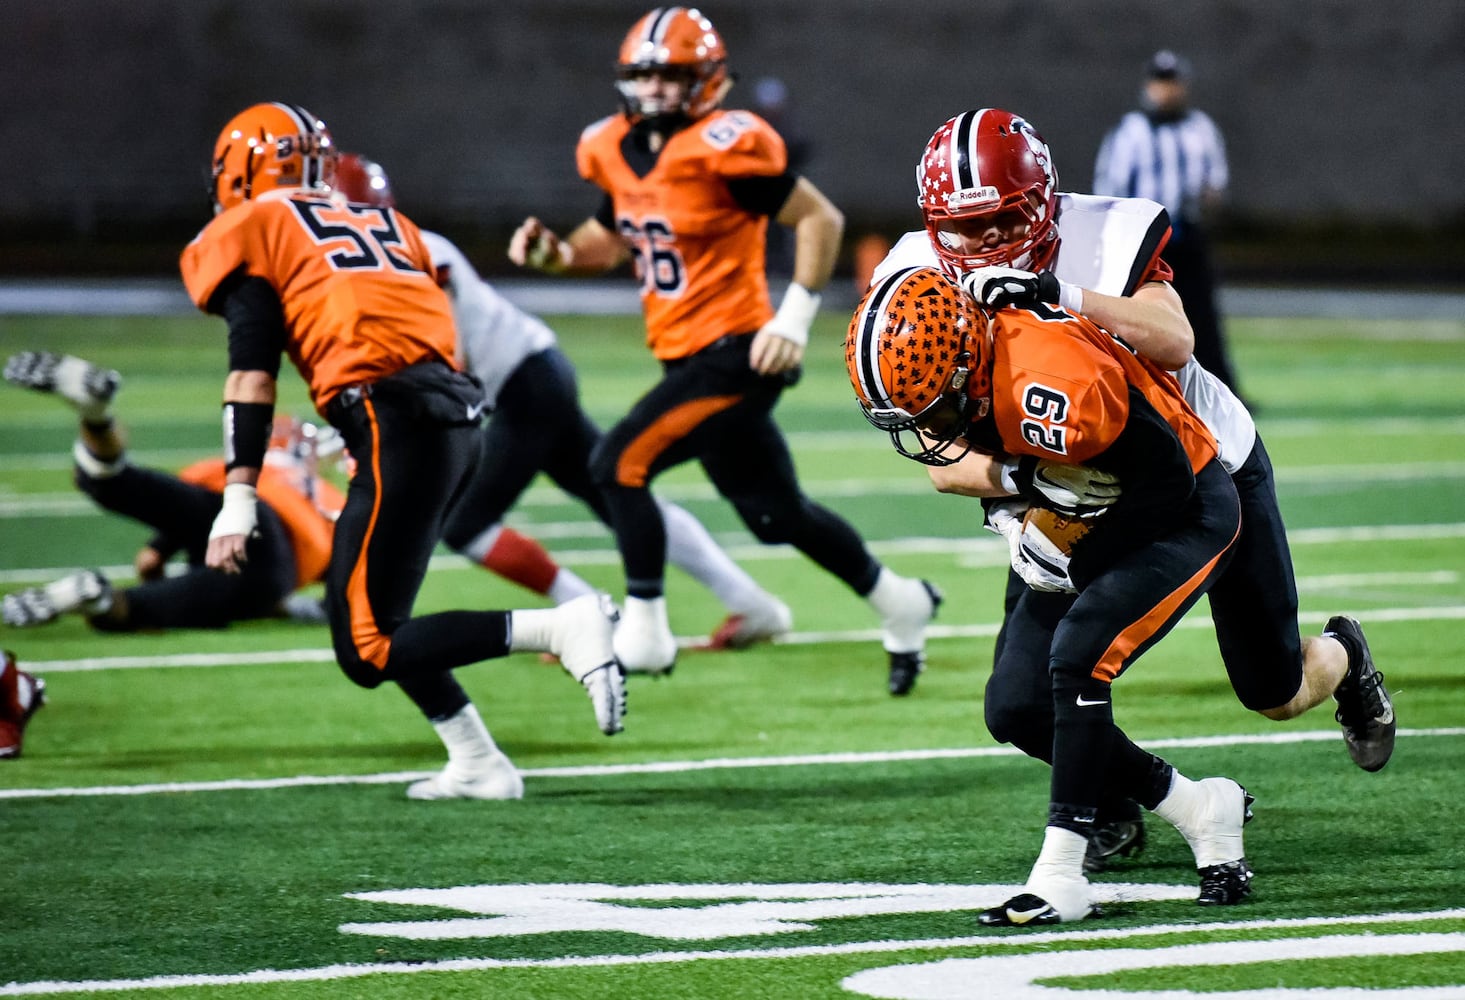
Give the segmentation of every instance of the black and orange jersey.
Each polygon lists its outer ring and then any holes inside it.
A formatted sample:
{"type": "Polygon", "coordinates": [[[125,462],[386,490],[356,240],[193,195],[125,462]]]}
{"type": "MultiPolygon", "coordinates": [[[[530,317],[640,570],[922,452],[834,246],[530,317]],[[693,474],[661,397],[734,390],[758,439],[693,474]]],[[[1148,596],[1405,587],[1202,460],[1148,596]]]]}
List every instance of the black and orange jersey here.
{"type": "Polygon", "coordinates": [[[1214,437],[1185,401],[1175,377],[1133,351],[1086,318],[1047,305],[1035,308],[1007,308],[994,312],[991,331],[993,352],[991,416],[1004,447],[1010,454],[1034,456],[1071,464],[1084,464],[1113,445],[1129,421],[1131,387],[1137,390],[1177,435],[1195,473],[1218,454],[1214,437]]]}
{"type": "Polygon", "coordinates": [[[448,297],[435,282],[430,256],[414,223],[393,209],[347,204],[308,190],[276,190],[230,208],[213,219],[183,251],[180,265],[185,286],[194,304],[207,311],[216,292],[235,274],[266,280],[281,301],[287,335],[286,351],[307,384],[319,412],[343,388],[375,381],[418,362],[435,359],[454,367],[455,335],[448,297]]]}
{"type": "Polygon", "coordinates": [[[745,111],[717,111],[670,135],[647,172],[640,172],[627,161],[625,149],[633,125],[625,115],[615,115],[593,124],[583,132],[576,151],[579,174],[605,191],[613,205],[615,228],[633,252],[647,328],[647,344],[660,360],[687,357],[728,333],[756,331],[774,316],[763,266],[768,216],[743,207],[729,189],[728,181],[784,175],[787,167],[786,149],[780,135],[759,116],[745,111]]]}

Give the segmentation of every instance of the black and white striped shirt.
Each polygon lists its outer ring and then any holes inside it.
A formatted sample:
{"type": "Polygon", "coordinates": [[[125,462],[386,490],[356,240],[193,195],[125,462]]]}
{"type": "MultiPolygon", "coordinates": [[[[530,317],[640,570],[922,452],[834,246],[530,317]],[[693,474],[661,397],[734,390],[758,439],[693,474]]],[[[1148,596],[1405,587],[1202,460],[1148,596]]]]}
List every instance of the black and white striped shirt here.
{"type": "Polygon", "coordinates": [[[1156,121],[1142,111],[1130,111],[1104,139],[1096,160],[1093,193],[1100,195],[1147,198],[1165,205],[1177,234],[1183,227],[1200,223],[1204,192],[1224,193],[1229,180],[1224,141],[1212,119],[1202,111],[1191,109],[1172,121],[1156,121]]]}

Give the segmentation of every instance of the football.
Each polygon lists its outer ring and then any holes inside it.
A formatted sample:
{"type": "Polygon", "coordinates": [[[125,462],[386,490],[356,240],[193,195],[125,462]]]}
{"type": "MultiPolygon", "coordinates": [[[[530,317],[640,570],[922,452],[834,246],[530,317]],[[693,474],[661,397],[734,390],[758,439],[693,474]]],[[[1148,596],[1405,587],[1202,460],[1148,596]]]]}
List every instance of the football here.
{"type": "Polygon", "coordinates": [[[1023,517],[1024,530],[1036,530],[1052,542],[1053,546],[1065,555],[1071,556],[1075,545],[1087,535],[1092,528],[1092,521],[1066,516],[1045,508],[1031,506],[1023,517]]]}

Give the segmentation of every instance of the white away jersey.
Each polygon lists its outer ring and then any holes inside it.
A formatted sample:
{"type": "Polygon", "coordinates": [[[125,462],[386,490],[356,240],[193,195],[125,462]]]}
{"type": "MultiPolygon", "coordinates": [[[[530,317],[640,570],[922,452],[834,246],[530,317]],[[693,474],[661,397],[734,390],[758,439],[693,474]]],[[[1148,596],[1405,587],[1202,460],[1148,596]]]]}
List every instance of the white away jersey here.
{"type": "MultiPolygon", "coordinates": [[[[1161,237],[1168,229],[1163,207],[1150,200],[1060,193],[1056,219],[1060,236],[1059,248],[1051,269],[1060,280],[1111,296],[1130,296],[1140,284],[1161,237]]],[[[1221,462],[1232,474],[1244,464],[1255,445],[1256,424],[1237,396],[1227,386],[1192,358],[1175,374],[1188,403],[1219,441],[1221,462]]],[[[902,267],[940,267],[926,230],[904,234],[872,274],[871,285],[902,267]]]]}
{"type": "Polygon", "coordinates": [[[543,322],[514,306],[483,280],[459,249],[442,235],[423,230],[422,235],[441,283],[448,294],[459,339],[459,351],[464,367],[484,384],[486,405],[492,410],[503,384],[524,359],[556,345],[555,335],[543,322]]]}

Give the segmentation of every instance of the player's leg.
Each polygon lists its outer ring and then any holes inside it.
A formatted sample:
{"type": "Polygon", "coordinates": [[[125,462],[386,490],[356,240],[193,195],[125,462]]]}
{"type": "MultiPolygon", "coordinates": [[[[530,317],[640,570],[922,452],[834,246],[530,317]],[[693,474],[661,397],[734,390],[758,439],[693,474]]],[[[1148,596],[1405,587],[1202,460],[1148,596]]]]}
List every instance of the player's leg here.
{"type": "Polygon", "coordinates": [[[907,695],[924,666],[925,631],[941,600],[938,590],[926,581],[898,575],[874,558],[853,526],[838,514],[808,497],[800,488],[789,447],[770,414],[779,389],[776,380],[762,379],[758,391],[716,418],[709,430],[716,435],[703,454],[701,462],[718,491],[734,505],[748,529],[764,544],[790,544],[867,600],[881,618],[883,646],[889,657],[888,689],[892,695],[907,695]]]}
{"type": "Polygon", "coordinates": [[[413,783],[407,790],[407,797],[415,800],[470,799],[498,800],[522,798],[524,789],[523,780],[514,765],[496,744],[476,708],[451,671],[427,672],[400,680],[399,685],[432,725],[447,750],[448,762],[442,771],[413,783]]]}
{"type": "MultiPolygon", "coordinates": [[[[1106,795],[1124,795],[1157,808],[1159,814],[1177,824],[1194,849],[1202,883],[1202,902],[1235,902],[1228,894],[1249,885],[1250,872],[1241,853],[1240,814],[1230,808],[1245,795],[1235,783],[1223,778],[1190,796],[1186,784],[1157,796],[1156,759],[1133,745],[1113,721],[1112,682],[1144,651],[1164,636],[1200,597],[1219,572],[1239,527],[1239,509],[1230,477],[1215,461],[1198,473],[1195,494],[1170,531],[1122,557],[1093,577],[1057,625],[1049,652],[1053,718],[1052,772],[1046,836],[1023,893],[981,916],[985,924],[1042,924],[1081,919],[1093,909],[1084,864],[1092,831],[1106,795]],[[1222,817],[1225,838],[1215,835],[1212,805],[1223,802],[1228,808],[1222,817]],[[1216,858],[1216,852],[1236,851],[1236,857],[1216,858]]],[[[1018,632],[1009,631],[1004,648],[1014,649],[1018,632]]]]}
{"type": "Polygon", "coordinates": [[[358,462],[336,530],[327,582],[327,608],[337,660],[351,679],[364,687],[439,672],[520,650],[552,652],[589,693],[600,729],[608,733],[620,731],[625,688],[610,648],[611,617],[595,596],[584,597],[556,609],[521,611],[448,611],[411,618],[412,607],[451,502],[471,471],[480,435],[476,425],[451,424],[432,411],[423,412],[423,391],[451,391],[454,386],[418,385],[414,378],[395,377],[376,384],[371,395],[331,404],[329,415],[358,462]]]}

